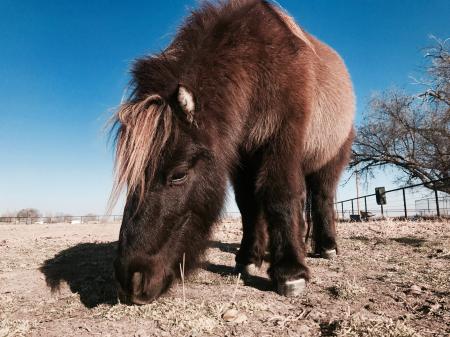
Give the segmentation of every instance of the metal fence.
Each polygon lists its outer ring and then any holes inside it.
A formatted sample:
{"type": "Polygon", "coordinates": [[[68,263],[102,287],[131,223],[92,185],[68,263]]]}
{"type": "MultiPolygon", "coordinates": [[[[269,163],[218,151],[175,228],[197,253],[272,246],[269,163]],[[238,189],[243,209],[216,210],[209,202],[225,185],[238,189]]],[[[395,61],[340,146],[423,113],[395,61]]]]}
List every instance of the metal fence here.
{"type": "MultiPolygon", "coordinates": [[[[83,216],[44,216],[38,217],[26,216],[22,217],[6,216],[0,216],[0,223],[7,224],[46,224],[67,223],[71,224],[106,223],[114,223],[122,221],[122,215],[87,215],[83,216]]],[[[222,214],[222,219],[235,220],[240,218],[240,212],[226,212],[222,214]]]]}
{"type": "Polygon", "coordinates": [[[335,211],[338,219],[342,221],[353,220],[366,220],[372,218],[378,218],[391,217],[395,218],[434,217],[439,217],[450,218],[450,194],[436,190],[437,184],[450,184],[450,178],[420,184],[412,185],[385,191],[386,205],[378,205],[376,201],[376,194],[370,194],[341,201],[335,202],[335,211]]]}
{"type": "MultiPolygon", "coordinates": [[[[342,221],[389,217],[399,218],[430,217],[442,217],[450,219],[450,194],[439,191],[434,187],[438,183],[450,184],[450,178],[430,182],[407,186],[385,191],[386,201],[386,205],[378,205],[376,201],[376,194],[370,194],[341,201],[335,202],[335,210],[337,218],[342,221]]],[[[21,224],[41,224],[64,223],[78,224],[95,223],[101,223],[122,222],[122,215],[86,215],[84,216],[56,216],[22,217],[6,216],[0,217],[0,223],[21,224]]],[[[240,218],[240,213],[236,212],[227,212],[222,215],[222,218],[229,219],[235,219],[240,218]]]]}
{"type": "Polygon", "coordinates": [[[0,223],[21,224],[43,224],[66,223],[76,224],[99,223],[103,223],[122,222],[122,215],[86,215],[84,216],[53,216],[27,217],[29,216],[20,217],[6,216],[0,217],[0,223]]]}
{"type": "MultiPolygon", "coordinates": [[[[415,209],[417,214],[424,217],[436,214],[437,211],[436,206],[436,201],[432,198],[425,198],[427,199],[415,200],[415,209]]],[[[441,216],[445,216],[450,217],[450,195],[446,195],[448,196],[443,196],[438,198],[439,211],[441,216]]]]}

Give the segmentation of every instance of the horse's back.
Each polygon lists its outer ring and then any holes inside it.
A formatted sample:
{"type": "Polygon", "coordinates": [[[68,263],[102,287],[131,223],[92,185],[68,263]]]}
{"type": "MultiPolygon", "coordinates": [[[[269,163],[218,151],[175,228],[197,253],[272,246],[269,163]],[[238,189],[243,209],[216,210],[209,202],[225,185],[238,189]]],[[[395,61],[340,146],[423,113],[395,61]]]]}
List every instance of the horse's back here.
{"type": "MultiPolygon", "coordinates": [[[[272,36],[284,35],[282,39],[286,51],[290,49],[286,46],[295,46],[296,52],[286,53],[281,51],[275,55],[275,63],[282,66],[277,68],[279,76],[280,97],[284,97],[284,92],[288,91],[288,107],[284,106],[285,102],[278,102],[280,106],[287,108],[285,112],[271,112],[265,119],[269,121],[282,121],[283,117],[273,115],[289,116],[291,122],[296,123],[298,132],[294,130],[292,136],[297,139],[297,144],[302,151],[302,157],[304,164],[303,171],[314,171],[322,167],[334,157],[335,157],[352,133],[355,106],[353,90],[349,74],[341,57],[330,47],[306,32],[282,9],[274,5],[270,5],[266,8],[274,10],[268,15],[276,15],[282,21],[272,21],[273,25],[277,26],[281,23],[289,32],[275,29],[270,31],[263,27],[266,34],[272,36]],[[298,40],[298,43],[290,44],[288,39],[292,40],[298,40]]],[[[276,123],[265,123],[266,131],[268,126],[276,125],[276,123]]],[[[263,134],[269,134],[272,132],[264,132],[263,134]]]]}
{"type": "Polygon", "coordinates": [[[312,91],[310,115],[308,119],[304,141],[304,152],[303,154],[305,161],[309,165],[304,169],[316,170],[323,166],[335,156],[351,134],[353,124],[355,109],[355,100],[351,80],[345,65],[340,56],[330,47],[308,34],[308,38],[314,48],[315,64],[313,74],[314,85],[312,91]]]}

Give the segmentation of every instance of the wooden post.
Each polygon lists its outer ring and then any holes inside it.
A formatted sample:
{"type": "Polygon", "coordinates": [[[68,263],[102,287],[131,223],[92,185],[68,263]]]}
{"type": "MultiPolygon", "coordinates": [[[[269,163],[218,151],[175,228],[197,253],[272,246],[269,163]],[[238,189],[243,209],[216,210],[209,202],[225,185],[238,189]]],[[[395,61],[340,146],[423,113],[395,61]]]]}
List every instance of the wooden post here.
{"type": "Polygon", "coordinates": [[[440,210],[439,205],[438,192],[436,188],[434,188],[435,195],[436,207],[437,216],[440,217],[440,210]]]}
{"type": "Polygon", "coordinates": [[[406,199],[405,190],[404,188],[402,189],[403,195],[404,211],[405,219],[407,219],[407,210],[406,199]]]}

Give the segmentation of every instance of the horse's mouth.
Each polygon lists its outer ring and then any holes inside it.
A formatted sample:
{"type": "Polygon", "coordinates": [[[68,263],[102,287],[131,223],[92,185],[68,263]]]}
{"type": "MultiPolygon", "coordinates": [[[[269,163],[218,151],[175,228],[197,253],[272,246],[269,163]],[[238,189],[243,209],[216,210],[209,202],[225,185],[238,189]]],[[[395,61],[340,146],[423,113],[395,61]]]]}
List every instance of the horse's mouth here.
{"type": "Polygon", "coordinates": [[[140,298],[140,297],[128,294],[124,291],[118,282],[117,283],[117,291],[118,303],[132,306],[130,305],[140,305],[138,306],[149,304],[155,300],[155,298],[147,299],[140,298]]]}

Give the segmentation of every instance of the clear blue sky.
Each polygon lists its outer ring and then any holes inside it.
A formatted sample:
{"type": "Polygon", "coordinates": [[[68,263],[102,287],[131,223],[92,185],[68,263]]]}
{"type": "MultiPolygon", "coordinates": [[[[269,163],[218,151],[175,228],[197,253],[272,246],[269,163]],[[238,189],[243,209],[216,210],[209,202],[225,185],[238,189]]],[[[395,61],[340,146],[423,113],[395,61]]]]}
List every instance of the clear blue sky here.
{"type": "MultiPolygon", "coordinates": [[[[127,71],[133,58],[162,49],[167,44],[188,7],[195,6],[195,1],[170,0],[162,1],[33,1],[0,0],[0,213],[25,207],[35,207],[45,212],[66,212],[79,215],[89,212],[103,213],[112,181],[112,152],[102,131],[103,124],[119,101],[129,79],[127,71]]],[[[281,5],[287,9],[304,28],[336,49],[345,59],[353,79],[358,100],[358,116],[371,93],[394,85],[411,89],[409,76],[415,73],[423,63],[421,48],[430,44],[429,34],[444,38],[450,37],[450,0],[346,0],[280,1],[281,5]]],[[[339,196],[353,196],[352,190],[342,189],[339,196]]],[[[230,202],[229,209],[235,208],[230,202]]]]}

